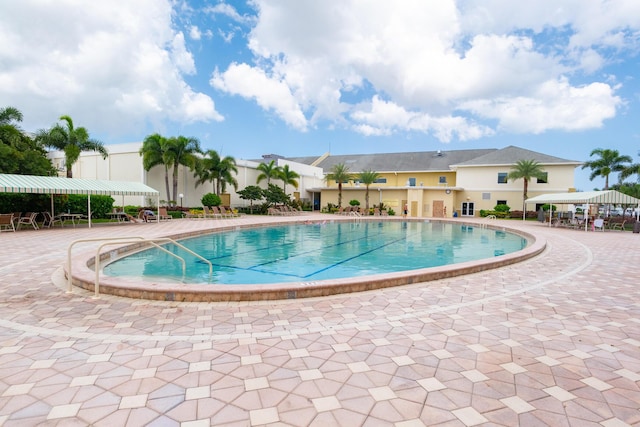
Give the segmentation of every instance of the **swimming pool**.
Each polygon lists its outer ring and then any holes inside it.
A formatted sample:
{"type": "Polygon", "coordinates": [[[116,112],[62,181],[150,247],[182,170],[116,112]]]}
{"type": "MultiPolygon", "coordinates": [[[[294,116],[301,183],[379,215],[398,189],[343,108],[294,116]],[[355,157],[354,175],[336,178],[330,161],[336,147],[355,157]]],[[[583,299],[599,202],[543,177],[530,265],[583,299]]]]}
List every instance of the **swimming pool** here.
{"type": "Polygon", "coordinates": [[[314,283],[318,281],[361,277],[443,266],[496,257],[519,251],[527,246],[528,240],[520,235],[477,225],[431,221],[364,221],[360,222],[332,222],[251,228],[210,234],[182,240],[182,244],[212,262],[214,274],[210,275],[208,265],[174,246],[166,246],[169,250],[183,257],[187,263],[186,274],[182,273],[182,265],[174,258],[156,249],[150,249],[126,256],[107,265],[103,271],[105,276],[136,279],[148,282],[185,283],[207,286],[216,284],[233,285],[246,285],[284,283],[314,283]]]}

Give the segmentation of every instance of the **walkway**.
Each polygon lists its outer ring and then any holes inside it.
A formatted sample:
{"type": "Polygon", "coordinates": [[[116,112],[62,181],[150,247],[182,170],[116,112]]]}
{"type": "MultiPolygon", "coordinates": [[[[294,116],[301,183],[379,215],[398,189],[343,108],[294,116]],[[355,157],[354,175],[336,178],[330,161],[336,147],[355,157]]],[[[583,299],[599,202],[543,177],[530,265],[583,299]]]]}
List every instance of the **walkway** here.
{"type": "MultiPolygon", "coordinates": [[[[183,303],[136,300],[106,296],[94,300],[88,292],[65,293],[61,270],[69,241],[80,238],[133,234],[156,236],[194,231],[232,222],[249,223],[256,218],[225,220],[177,220],[156,224],[127,224],[77,229],[31,230],[0,234],[0,426],[70,425],[129,426],[289,425],[300,426],[460,426],[489,425],[616,426],[640,425],[640,235],[624,232],[588,232],[550,228],[536,223],[504,222],[547,238],[548,247],[543,254],[524,263],[457,278],[362,293],[323,298],[251,303],[183,303]]],[[[280,221],[284,218],[260,217],[261,221],[280,221]]]]}

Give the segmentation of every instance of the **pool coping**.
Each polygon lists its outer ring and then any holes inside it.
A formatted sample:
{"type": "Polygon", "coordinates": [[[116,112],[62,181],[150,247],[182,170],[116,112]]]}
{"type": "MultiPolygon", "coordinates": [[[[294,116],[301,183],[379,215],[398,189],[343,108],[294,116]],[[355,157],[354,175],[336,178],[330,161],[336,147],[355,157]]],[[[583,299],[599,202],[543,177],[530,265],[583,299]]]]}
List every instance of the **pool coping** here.
{"type": "MultiPolygon", "coordinates": [[[[99,276],[99,293],[137,299],[189,302],[279,300],[318,297],[346,293],[366,291],[432,281],[475,273],[505,266],[524,261],[541,253],[546,247],[546,239],[540,236],[510,228],[502,224],[493,224],[489,221],[459,220],[451,220],[439,218],[393,218],[367,217],[357,221],[379,221],[442,222],[473,226],[511,232],[527,239],[528,245],[520,251],[485,259],[454,264],[450,265],[356,277],[305,282],[295,282],[264,284],[243,284],[231,285],[210,284],[204,285],[164,282],[152,283],[121,277],[99,276]]],[[[72,282],[75,286],[95,293],[95,250],[82,252],[73,257],[73,269],[72,282]]],[[[230,224],[215,229],[190,232],[164,236],[177,240],[204,234],[250,228],[309,223],[303,216],[296,221],[287,221],[264,224],[230,224]]],[[[125,244],[100,254],[101,268],[105,267],[103,261],[111,262],[125,255],[149,247],[139,244],[125,244]]],[[[354,218],[334,218],[328,222],[353,222],[354,218]]],[[[65,276],[68,280],[68,266],[64,265],[65,276]]]]}

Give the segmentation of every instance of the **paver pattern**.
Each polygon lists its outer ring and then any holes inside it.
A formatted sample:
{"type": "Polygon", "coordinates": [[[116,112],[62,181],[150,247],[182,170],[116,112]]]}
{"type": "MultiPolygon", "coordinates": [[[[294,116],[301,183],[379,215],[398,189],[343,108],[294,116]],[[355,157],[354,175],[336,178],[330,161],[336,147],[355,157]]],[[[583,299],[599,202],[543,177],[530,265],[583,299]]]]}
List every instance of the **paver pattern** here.
{"type": "MultiPolygon", "coordinates": [[[[640,426],[640,235],[620,231],[590,232],[552,228],[537,223],[495,222],[537,234],[548,241],[543,254],[519,264],[461,277],[380,290],[321,298],[275,301],[224,303],[188,303],[149,301],[105,296],[96,299],[87,291],[66,292],[62,269],[69,243],[78,238],[140,235],[157,237],[226,225],[276,220],[268,216],[225,220],[177,220],[156,224],[132,224],[22,231],[0,235],[0,426],[210,426],[290,425],[295,426],[543,426],[640,426]]],[[[88,250],[96,244],[86,243],[80,250],[88,250]]],[[[304,219],[327,219],[318,214],[304,219]]]]}

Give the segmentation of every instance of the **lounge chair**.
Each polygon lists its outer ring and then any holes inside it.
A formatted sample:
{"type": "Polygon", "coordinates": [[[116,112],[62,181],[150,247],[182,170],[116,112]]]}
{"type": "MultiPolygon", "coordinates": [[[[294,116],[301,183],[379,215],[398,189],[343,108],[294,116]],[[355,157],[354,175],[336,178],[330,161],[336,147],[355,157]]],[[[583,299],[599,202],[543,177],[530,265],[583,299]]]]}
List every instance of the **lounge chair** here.
{"type": "Polygon", "coordinates": [[[228,210],[223,206],[219,206],[219,210],[222,216],[223,217],[230,218],[235,216],[233,212],[234,211],[228,210]]]}
{"type": "Polygon", "coordinates": [[[32,227],[36,230],[40,229],[39,228],[36,220],[37,220],[38,213],[36,212],[28,212],[23,216],[19,218],[17,228],[19,230],[23,224],[28,225],[32,225],[32,227]]]}
{"type": "Polygon", "coordinates": [[[15,232],[15,228],[13,219],[13,215],[14,214],[11,213],[7,214],[0,214],[0,232],[3,231],[11,231],[15,232]]]}
{"type": "Polygon", "coordinates": [[[159,209],[159,220],[162,221],[167,220],[171,220],[173,217],[170,215],[168,215],[167,209],[163,207],[162,207],[160,208],[159,209]]]}
{"type": "Polygon", "coordinates": [[[204,212],[204,218],[222,218],[222,216],[218,210],[217,211],[217,207],[213,207],[209,208],[208,206],[203,206],[204,212]]]}
{"type": "Polygon", "coordinates": [[[154,212],[150,210],[146,209],[144,209],[139,211],[138,218],[139,219],[145,222],[148,222],[156,220],[157,218],[154,212]]]}

